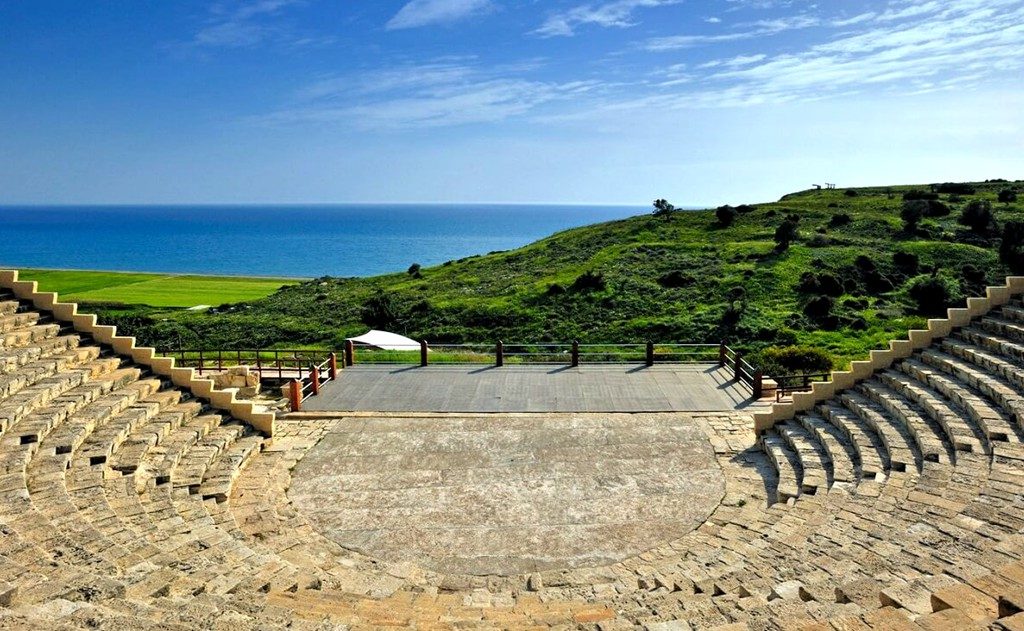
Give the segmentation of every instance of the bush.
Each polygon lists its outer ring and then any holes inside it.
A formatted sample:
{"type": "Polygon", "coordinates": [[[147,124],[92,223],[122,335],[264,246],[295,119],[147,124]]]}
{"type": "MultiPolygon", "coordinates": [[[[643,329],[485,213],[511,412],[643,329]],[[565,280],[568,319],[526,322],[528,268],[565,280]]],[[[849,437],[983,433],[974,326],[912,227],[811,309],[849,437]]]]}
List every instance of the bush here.
{"type": "Polygon", "coordinates": [[[1004,225],[999,252],[1000,261],[1006,265],[1015,274],[1024,274],[1024,222],[1018,221],[1010,221],[1004,225]]]}
{"type": "Polygon", "coordinates": [[[654,211],[653,209],[653,216],[668,219],[670,219],[675,209],[674,205],[663,199],[658,199],[653,202],[654,211]]]}
{"type": "Polygon", "coordinates": [[[813,320],[821,320],[830,315],[834,306],[834,300],[828,296],[819,295],[812,298],[805,304],[804,310],[804,314],[813,320]]]}
{"type": "Polygon", "coordinates": [[[902,197],[904,201],[922,200],[926,201],[931,200],[939,200],[939,194],[915,189],[910,191],[905,192],[902,197]]]}
{"type": "Polygon", "coordinates": [[[835,228],[847,225],[851,223],[852,219],[850,215],[846,213],[837,213],[831,217],[828,224],[830,228],[835,228]]]}
{"type": "Polygon", "coordinates": [[[662,287],[669,288],[681,288],[691,286],[696,280],[690,275],[680,271],[673,271],[658,278],[657,281],[662,287]]]}
{"type": "Polygon", "coordinates": [[[786,218],[776,230],[774,235],[774,239],[779,250],[787,250],[791,242],[797,239],[799,235],[797,227],[797,223],[790,218],[786,218]]]}
{"type": "Polygon", "coordinates": [[[735,208],[737,213],[742,214],[747,214],[753,212],[758,208],[756,206],[745,204],[741,204],[735,208]]]}
{"type": "Polygon", "coordinates": [[[364,303],[361,313],[361,321],[372,328],[388,330],[395,328],[400,324],[401,318],[397,302],[390,294],[382,293],[373,296],[364,303]]]}
{"type": "Polygon", "coordinates": [[[937,193],[963,195],[974,195],[976,191],[974,187],[969,184],[961,183],[944,183],[933,186],[937,193]]]}
{"type": "Polygon", "coordinates": [[[921,315],[932,317],[945,315],[947,310],[953,303],[961,298],[960,287],[958,282],[943,275],[936,274],[928,276],[919,276],[911,280],[907,286],[907,294],[915,304],[916,312],[921,315]]]}
{"type": "Polygon", "coordinates": [[[833,367],[832,357],[826,352],[816,348],[801,346],[791,346],[780,348],[767,348],[751,356],[751,364],[769,376],[824,373],[830,371],[833,367]]]}
{"type": "Polygon", "coordinates": [[[851,189],[846,189],[843,194],[847,197],[857,197],[859,196],[859,192],[857,190],[851,189]]]}
{"type": "Polygon", "coordinates": [[[925,212],[925,216],[930,217],[941,217],[948,216],[952,210],[943,202],[936,200],[926,200],[927,206],[925,212]]]}
{"type": "Polygon", "coordinates": [[[418,263],[414,263],[408,268],[407,273],[411,276],[418,278],[421,276],[421,265],[418,263]]]}
{"type": "Polygon", "coordinates": [[[1017,201],[1018,197],[1017,193],[1012,189],[1003,189],[998,194],[998,202],[1008,205],[1017,201]]]}
{"type": "Polygon", "coordinates": [[[606,283],[603,274],[588,271],[576,278],[570,287],[570,291],[577,292],[603,291],[606,287],[606,283]]]}
{"type": "Polygon", "coordinates": [[[893,254],[893,263],[900,272],[906,276],[914,276],[918,274],[919,266],[919,258],[916,254],[899,251],[893,254]]]}
{"type": "Polygon", "coordinates": [[[901,212],[901,218],[904,224],[905,231],[909,233],[915,232],[920,222],[924,217],[928,209],[928,202],[924,200],[914,199],[904,200],[901,212]]]}
{"type": "Polygon", "coordinates": [[[733,222],[737,214],[737,210],[730,206],[727,205],[717,208],[715,214],[718,221],[721,226],[726,227],[730,226],[733,222]]]}
{"type": "Polygon", "coordinates": [[[981,234],[986,232],[991,228],[995,226],[995,218],[991,209],[991,203],[987,200],[972,200],[964,209],[958,219],[958,223],[969,227],[973,232],[981,234]]]}

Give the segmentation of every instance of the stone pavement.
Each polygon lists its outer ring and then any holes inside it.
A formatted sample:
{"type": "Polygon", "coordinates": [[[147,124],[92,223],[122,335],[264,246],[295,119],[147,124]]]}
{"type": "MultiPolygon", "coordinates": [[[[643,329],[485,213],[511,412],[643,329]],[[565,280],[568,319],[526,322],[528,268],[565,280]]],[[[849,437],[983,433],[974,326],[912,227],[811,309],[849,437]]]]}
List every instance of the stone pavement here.
{"type": "Polygon", "coordinates": [[[731,410],[749,403],[750,389],[732,381],[731,373],[714,365],[657,365],[649,368],[641,365],[585,365],[578,368],[542,365],[472,366],[429,366],[358,365],[342,370],[337,380],[328,384],[319,395],[304,402],[303,411],[369,411],[378,412],[407,411],[472,413],[477,412],[682,412],[731,410]]]}

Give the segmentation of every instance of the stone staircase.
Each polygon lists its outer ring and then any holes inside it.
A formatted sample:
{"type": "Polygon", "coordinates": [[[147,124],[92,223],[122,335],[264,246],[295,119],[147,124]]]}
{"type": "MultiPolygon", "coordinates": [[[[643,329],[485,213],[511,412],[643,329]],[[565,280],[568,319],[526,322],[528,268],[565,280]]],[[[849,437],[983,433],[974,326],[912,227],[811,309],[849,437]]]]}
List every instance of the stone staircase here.
{"type": "Polygon", "coordinates": [[[337,420],[279,419],[272,438],[166,375],[67,323],[23,296],[0,288],[0,629],[134,629],[537,628],[634,629],[1024,629],[1024,304],[1016,298],[767,429],[755,441],[747,414],[699,414],[726,477],[725,499],[703,525],[677,540],[609,567],[546,571],[510,577],[442,575],[407,563],[386,563],[343,548],[313,528],[288,498],[291,470],[337,420]]]}

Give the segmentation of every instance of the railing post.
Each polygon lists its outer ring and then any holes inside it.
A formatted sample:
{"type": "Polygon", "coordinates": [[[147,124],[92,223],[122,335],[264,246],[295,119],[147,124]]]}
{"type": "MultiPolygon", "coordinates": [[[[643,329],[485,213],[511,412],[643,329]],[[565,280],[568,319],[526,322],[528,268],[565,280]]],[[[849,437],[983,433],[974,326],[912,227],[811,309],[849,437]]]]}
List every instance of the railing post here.
{"type": "Polygon", "coordinates": [[[753,399],[760,399],[763,395],[763,372],[759,370],[754,373],[753,392],[753,399]]]}
{"type": "Polygon", "coordinates": [[[503,342],[499,340],[496,344],[495,350],[496,360],[496,367],[502,367],[504,363],[504,351],[503,342]]]}
{"type": "Polygon", "coordinates": [[[319,395],[320,386],[319,377],[319,372],[315,364],[310,365],[310,375],[312,387],[312,392],[314,396],[319,395]]]}
{"type": "Polygon", "coordinates": [[[291,380],[289,394],[291,410],[294,412],[300,411],[302,398],[301,393],[301,383],[297,380],[291,380]]]}
{"type": "Polygon", "coordinates": [[[329,377],[331,381],[337,380],[337,356],[335,352],[331,352],[329,356],[329,377]]]}
{"type": "Polygon", "coordinates": [[[422,368],[428,366],[428,355],[429,349],[428,344],[426,340],[420,340],[420,364],[422,368]]]}
{"type": "Polygon", "coordinates": [[[345,367],[350,367],[354,365],[355,361],[355,354],[354,343],[350,340],[346,340],[344,350],[345,367]]]}
{"type": "Polygon", "coordinates": [[[646,344],[646,366],[651,368],[654,364],[654,346],[653,342],[649,341],[646,344]]]}
{"type": "Polygon", "coordinates": [[[571,353],[571,367],[578,367],[580,359],[579,354],[579,344],[578,340],[574,340],[572,344],[571,353]]]}
{"type": "Polygon", "coordinates": [[[201,350],[199,351],[198,366],[198,374],[201,375],[203,374],[204,359],[203,358],[203,351],[201,350]]]}
{"type": "Polygon", "coordinates": [[[734,367],[734,380],[738,382],[741,381],[742,376],[741,373],[741,362],[743,358],[743,354],[737,351],[734,357],[735,366],[734,367]]]}
{"type": "Polygon", "coordinates": [[[719,345],[719,367],[725,367],[727,360],[727,345],[726,340],[723,339],[719,345]]]}

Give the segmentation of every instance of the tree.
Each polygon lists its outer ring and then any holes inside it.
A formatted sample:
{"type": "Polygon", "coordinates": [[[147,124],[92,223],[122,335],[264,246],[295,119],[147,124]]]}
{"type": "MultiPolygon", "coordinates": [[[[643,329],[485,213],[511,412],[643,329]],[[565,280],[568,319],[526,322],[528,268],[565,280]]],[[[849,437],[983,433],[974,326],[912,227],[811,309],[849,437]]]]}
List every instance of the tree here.
{"type": "Polygon", "coordinates": [[[796,240],[799,236],[797,226],[797,222],[792,218],[788,218],[779,225],[774,234],[774,239],[777,245],[777,249],[781,251],[787,250],[792,241],[796,240]]]}
{"type": "Polygon", "coordinates": [[[669,220],[675,211],[675,206],[664,199],[656,199],[653,203],[654,209],[653,216],[657,217],[661,217],[669,220]]]}
{"type": "Polygon", "coordinates": [[[1008,206],[1012,203],[1016,202],[1018,198],[1016,191],[1012,189],[1003,189],[998,194],[998,201],[1008,206]]]}
{"type": "Polygon", "coordinates": [[[991,203],[987,200],[973,200],[967,204],[958,219],[958,223],[969,227],[974,232],[982,234],[988,231],[990,227],[995,227],[995,219],[991,209],[991,203]]]}
{"type": "Polygon", "coordinates": [[[999,253],[1000,257],[1000,261],[1009,267],[1012,273],[1017,274],[1024,274],[1024,222],[1018,221],[1010,221],[1005,224],[1003,230],[999,253]]]}
{"type": "Polygon", "coordinates": [[[407,273],[411,276],[418,278],[421,276],[421,265],[418,263],[414,263],[408,268],[407,273]]]}
{"type": "Polygon", "coordinates": [[[718,221],[721,226],[726,227],[730,226],[733,222],[737,214],[737,210],[728,205],[717,207],[715,214],[718,221]]]}
{"type": "Polygon", "coordinates": [[[917,199],[911,199],[903,202],[901,213],[901,218],[904,224],[904,230],[909,233],[916,232],[918,225],[925,215],[928,207],[928,201],[917,199]]]}
{"type": "Polygon", "coordinates": [[[917,313],[926,316],[938,316],[945,315],[947,309],[956,300],[960,298],[960,292],[958,284],[945,276],[933,274],[929,276],[918,276],[910,282],[908,289],[908,295],[915,303],[917,313]]]}

